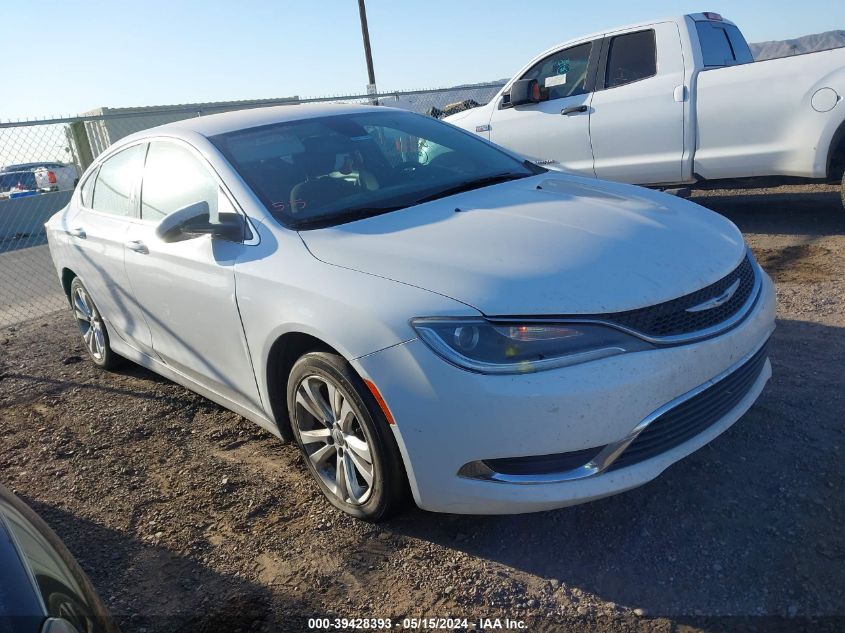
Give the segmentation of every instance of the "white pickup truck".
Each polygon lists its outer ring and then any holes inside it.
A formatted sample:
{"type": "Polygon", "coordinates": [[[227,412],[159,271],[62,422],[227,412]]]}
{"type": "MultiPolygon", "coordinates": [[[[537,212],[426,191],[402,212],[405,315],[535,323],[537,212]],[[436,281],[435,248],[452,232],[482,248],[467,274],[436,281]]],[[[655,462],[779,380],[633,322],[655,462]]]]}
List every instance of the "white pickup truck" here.
{"type": "Polygon", "coordinates": [[[845,158],[845,48],[756,62],[739,28],[716,13],[698,13],[601,32],[558,45],[531,60],[487,105],[452,115],[445,120],[520,153],[538,163],[604,179],[654,186],[689,184],[703,180],[746,178],[762,176],[791,176],[818,179],[842,179],[845,158]]]}

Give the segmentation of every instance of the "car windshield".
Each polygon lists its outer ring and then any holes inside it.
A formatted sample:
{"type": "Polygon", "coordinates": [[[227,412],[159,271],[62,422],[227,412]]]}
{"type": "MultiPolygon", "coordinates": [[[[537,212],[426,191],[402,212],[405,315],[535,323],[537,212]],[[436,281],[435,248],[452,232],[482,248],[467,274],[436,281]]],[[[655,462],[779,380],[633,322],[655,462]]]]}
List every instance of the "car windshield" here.
{"type": "Polygon", "coordinates": [[[543,168],[517,159],[473,136],[434,119],[385,107],[377,111],[312,118],[229,132],[210,139],[252,188],[275,218],[288,227],[297,229],[320,228],[401,209],[462,191],[541,173],[543,168]]]}

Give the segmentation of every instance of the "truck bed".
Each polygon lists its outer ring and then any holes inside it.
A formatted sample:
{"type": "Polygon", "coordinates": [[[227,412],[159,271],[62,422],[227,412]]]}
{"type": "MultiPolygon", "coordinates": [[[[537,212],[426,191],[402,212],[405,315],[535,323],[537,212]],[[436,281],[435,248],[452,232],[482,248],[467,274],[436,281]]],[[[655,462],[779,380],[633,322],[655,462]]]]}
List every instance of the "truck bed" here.
{"type": "Polygon", "coordinates": [[[703,71],[698,74],[695,95],[695,117],[698,121],[694,171],[698,177],[708,179],[762,176],[774,174],[819,178],[825,177],[827,165],[827,148],[835,130],[843,119],[843,104],[839,103],[827,112],[818,112],[813,107],[813,96],[820,88],[832,88],[838,93],[840,102],[845,94],[845,48],[841,48],[703,71]]]}

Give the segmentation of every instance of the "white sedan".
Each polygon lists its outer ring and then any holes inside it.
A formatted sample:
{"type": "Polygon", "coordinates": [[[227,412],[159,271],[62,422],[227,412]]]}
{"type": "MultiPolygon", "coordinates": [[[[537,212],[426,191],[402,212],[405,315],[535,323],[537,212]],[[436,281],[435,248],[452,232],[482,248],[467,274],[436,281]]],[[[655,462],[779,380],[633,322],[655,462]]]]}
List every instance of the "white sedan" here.
{"type": "Polygon", "coordinates": [[[322,105],[256,109],[186,120],[135,134],[109,149],[86,171],[70,204],[46,224],[51,253],[88,351],[95,364],[110,369],[122,356],[185,385],[298,445],[319,488],[335,506],[356,517],[377,521],[396,511],[410,495],[421,508],[441,512],[502,513],[537,511],[587,501],[639,486],[725,431],[754,403],[772,373],[766,352],[775,317],[774,289],[731,222],[692,203],[641,188],[550,172],[462,130],[427,117],[381,107],[322,105]]]}

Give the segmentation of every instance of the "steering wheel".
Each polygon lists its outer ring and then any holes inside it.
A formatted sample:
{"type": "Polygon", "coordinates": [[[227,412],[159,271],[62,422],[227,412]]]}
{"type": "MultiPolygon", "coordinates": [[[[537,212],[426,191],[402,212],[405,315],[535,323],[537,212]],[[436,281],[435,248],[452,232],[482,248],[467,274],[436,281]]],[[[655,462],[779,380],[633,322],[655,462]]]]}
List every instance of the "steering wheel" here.
{"type": "Polygon", "coordinates": [[[418,170],[422,166],[420,163],[408,161],[404,161],[399,163],[392,168],[392,174],[397,176],[404,175],[411,173],[418,170]]]}
{"type": "Polygon", "coordinates": [[[472,169],[467,169],[468,166],[463,158],[456,156],[454,152],[448,152],[434,157],[428,164],[429,168],[436,169],[440,171],[452,173],[456,172],[461,173],[470,173],[472,169]]]}

